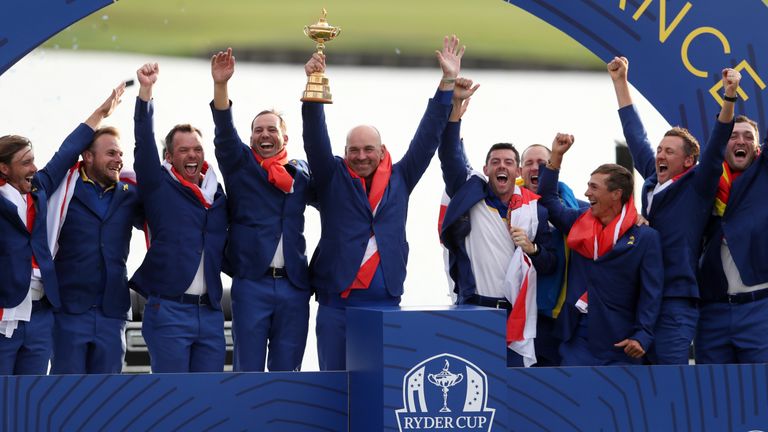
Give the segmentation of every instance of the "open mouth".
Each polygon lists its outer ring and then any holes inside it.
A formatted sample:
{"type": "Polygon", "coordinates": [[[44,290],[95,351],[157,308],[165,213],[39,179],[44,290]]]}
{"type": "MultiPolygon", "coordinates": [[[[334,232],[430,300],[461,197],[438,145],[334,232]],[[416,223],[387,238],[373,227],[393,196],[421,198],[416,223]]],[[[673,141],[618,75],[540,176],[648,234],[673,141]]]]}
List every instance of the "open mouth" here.
{"type": "Polygon", "coordinates": [[[536,175],[532,175],[530,178],[531,185],[532,184],[537,185],[538,183],[538,176],[536,175]]]}
{"type": "Polygon", "coordinates": [[[32,183],[33,176],[28,176],[27,178],[26,176],[24,180],[31,186],[31,181],[32,183]]]}
{"type": "Polygon", "coordinates": [[[747,151],[743,149],[738,149],[734,151],[734,156],[738,158],[745,158],[747,155],[747,151]]]}
{"type": "Polygon", "coordinates": [[[184,169],[186,174],[190,176],[194,175],[197,173],[198,163],[187,163],[189,164],[185,164],[184,169]]]}
{"type": "Polygon", "coordinates": [[[660,163],[658,166],[658,170],[659,174],[665,173],[668,169],[668,166],[664,163],[660,163]]]}
{"type": "Polygon", "coordinates": [[[258,144],[261,149],[266,151],[270,151],[271,150],[275,147],[274,143],[270,142],[263,142],[258,144]]]}
{"type": "Polygon", "coordinates": [[[508,183],[509,179],[508,175],[504,173],[497,173],[495,178],[496,178],[497,183],[501,185],[504,185],[508,183]]]}

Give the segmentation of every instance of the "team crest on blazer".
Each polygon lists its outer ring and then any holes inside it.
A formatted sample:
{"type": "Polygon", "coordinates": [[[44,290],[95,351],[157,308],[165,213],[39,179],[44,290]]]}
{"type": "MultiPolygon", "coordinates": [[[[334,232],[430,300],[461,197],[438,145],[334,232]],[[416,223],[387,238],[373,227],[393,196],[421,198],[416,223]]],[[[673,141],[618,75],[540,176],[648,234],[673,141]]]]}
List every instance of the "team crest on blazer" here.
{"type": "Polygon", "coordinates": [[[491,431],[495,409],[487,407],[488,391],[488,382],[486,374],[474,364],[465,359],[449,353],[443,353],[427,359],[418,364],[405,374],[403,380],[403,408],[395,411],[400,431],[419,430],[474,431],[491,431]]]}

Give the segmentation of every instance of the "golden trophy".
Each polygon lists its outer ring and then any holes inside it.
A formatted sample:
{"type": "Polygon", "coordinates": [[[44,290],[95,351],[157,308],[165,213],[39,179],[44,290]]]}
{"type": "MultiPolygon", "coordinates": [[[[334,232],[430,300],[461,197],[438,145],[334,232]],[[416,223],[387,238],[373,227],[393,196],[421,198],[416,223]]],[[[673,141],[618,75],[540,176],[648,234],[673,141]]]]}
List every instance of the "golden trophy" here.
{"type": "MultiPolygon", "coordinates": [[[[332,103],[332,97],[329,86],[329,81],[325,74],[320,72],[313,72],[308,78],[301,101],[306,102],[332,103]]],[[[304,34],[317,43],[316,48],[316,52],[322,54],[325,47],[325,43],[332,40],[340,34],[342,28],[329,25],[326,20],[327,12],[323,9],[321,18],[314,24],[304,27],[304,34]]]]}

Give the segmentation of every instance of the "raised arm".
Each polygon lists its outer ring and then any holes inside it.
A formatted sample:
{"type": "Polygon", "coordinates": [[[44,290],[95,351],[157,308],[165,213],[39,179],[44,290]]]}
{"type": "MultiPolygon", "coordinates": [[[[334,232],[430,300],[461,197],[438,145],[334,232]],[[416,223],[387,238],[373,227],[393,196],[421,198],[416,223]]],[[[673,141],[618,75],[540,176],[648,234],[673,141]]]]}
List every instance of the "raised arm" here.
{"type": "Polygon", "coordinates": [[[634,165],[643,178],[647,178],[656,173],[655,160],[655,153],[652,145],[648,138],[641,120],[632,100],[628,82],[628,60],[624,57],[616,57],[608,63],[607,68],[612,80],[619,107],[619,114],[622,124],[624,136],[633,158],[634,165]]]}
{"type": "MultiPolygon", "coordinates": [[[[315,183],[320,185],[330,180],[335,167],[335,159],[332,152],[330,139],[328,134],[323,104],[316,102],[305,102],[302,104],[303,136],[304,146],[315,183]]],[[[324,73],[326,66],[324,54],[314,53],[305,65],[305,72],[308,77],[315,72],[324,73]]]]}
{"type": "Polygon", "coordinates": [[[470,98],[478,88],[479,84],[473,86],[473,81],[465,78],[457,78],[452,99],[452,111],[442,136],[438,151],[438,155],[440,162],[447,193],[451,198],[467,179],[470,168],[460,136],[460,119],[466,111],[470,98]]]}
{"type": "Polygon", "coordinates": [[[134,129],[136,144],[135,150],[134,165],[140,190],[150,190],[156,184],[162,180],[161,166],[154,134],[152,93],[153,87],[159,76],[159,65],[155,63],[147,63],[137,70],[137,78],[140,85],[139,94],[137,98],[134,116],[134,129]]]}
{"type": "Polygon", "coordinates": [[[456,36],[444,37],[442,49],[436,51],[436,56],[440,64],[442,75],[436,94],[429,102],[427,109],[411,142],[407,151],[399,163],[404,167],[403,173],[409,191],[413,189],[427,168],[440,143],[452,105],[452,95],[461,66],[461,61],[466,47],[460,45],[460,41],[456,36]]]}
{"type": "Polygon", "coordinates": [[[694,188],[698,194],[708,201],[714,200],[719,180],[722,173],[722,165],[724,158],[724,153],[733,130],[734,108],[737,92],[742,75],[734,69],[727,68],[722,70],[722,79],[725,96],[722,107],[707,144],[702,149],[697,175],[694,178],[694,188]]]}
{"type": "Polygon", "coordinates": [[[215,127],[215,134],[214,141],[216,157],[220,168],[225,175],[233,172],[243,166],[244,158],[250,156],[244,147],[248,147],[240,139],[235,127],[231,108],[232,104],[228,95],[228,82],[234,74],[235,66],[235,57],[231,54],[233,49],[229,48],[225,51],[221,51],[211,57],[211,71],[214,87],[214,97],[211,103],[211,109],[215,127]]]}
{"type": "Polygon", "coordinates": [[[81,124],[66,138],[59,149],[36,177],[39,187],[45,190],[50,194],[56,189],[64,178],[68,169],[76,163],[80,154],[88,148],[93,138],[94,131],[99,128],[103,120],[111,115],[119,104],[125,89],[125,83],[121,82],[111,93],[107,99],[81,124]]]}
{"type": "Polygon", "coordinates": [[[559,172],[564,155],[574,143],[575,139],[573,135],[558,133],[553,141],[549,163],[540,166],[540,171],[538,193],[541,197],[540,202],[548,210],[549,221],[558,229],[563,233],[567,235],[571,227],[575,221],[584,211],[583,209],[572,209],[565,206],[561,201],[558,195],[558,190],[559,172]]]}

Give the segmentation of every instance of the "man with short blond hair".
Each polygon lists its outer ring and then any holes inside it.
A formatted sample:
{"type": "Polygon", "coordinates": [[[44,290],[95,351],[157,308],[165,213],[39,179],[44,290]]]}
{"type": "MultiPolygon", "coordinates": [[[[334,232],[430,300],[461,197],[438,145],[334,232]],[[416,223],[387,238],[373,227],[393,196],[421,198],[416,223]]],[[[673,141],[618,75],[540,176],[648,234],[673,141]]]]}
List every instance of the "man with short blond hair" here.
{"type": "MultiPolygon", "coordinates": [[[[699,317],[699,288],[696,278],[696,270],[701,248],[701,241],[716,192],[724,148],[733,127],[734,100],[726,100],[716,121],[710,138],[699,159],[698,144],[686,129],[674,128],[667,132],[654,151],[632,100],[627,80],[628,59],[616,56],[607,66],[617,97],[624,134],[636,168],[646,180],[642,190],[642,213],[653,228],[661,233],[664,263],[664,296],[659,317],[655,330],[655,342],[649,353],[649,360],[655,364],[689,364],[689,348],[695,334],[699,317]]],[[[725,69],[722,78],[726,96],[730,98],[736,94],[740,77],[735,70],[725,69]]]]}

